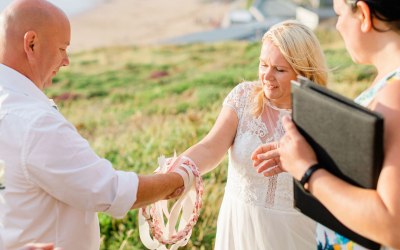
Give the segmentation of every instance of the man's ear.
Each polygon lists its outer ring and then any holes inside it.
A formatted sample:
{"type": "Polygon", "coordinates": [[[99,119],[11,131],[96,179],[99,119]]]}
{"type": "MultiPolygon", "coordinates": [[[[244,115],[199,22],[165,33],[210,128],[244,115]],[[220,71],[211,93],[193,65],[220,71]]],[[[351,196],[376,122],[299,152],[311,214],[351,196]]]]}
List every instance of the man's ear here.
{"type": "Polygon", "coordinates": [[[367,32],[371,30],[372,28],[373,27],[371,14],[369,6],[363,1],[358,1],[357,3],[358,13],[361,23],[361,31],[363,32],[367,32]]]}
{"type": "Polygon", "coordinates": [[[24,50],[25,52],[28,56],[33,55],[38,44],[38,40],[36,32],[32,31],[29,31],[25,33],[24,38],[24,50]]]}

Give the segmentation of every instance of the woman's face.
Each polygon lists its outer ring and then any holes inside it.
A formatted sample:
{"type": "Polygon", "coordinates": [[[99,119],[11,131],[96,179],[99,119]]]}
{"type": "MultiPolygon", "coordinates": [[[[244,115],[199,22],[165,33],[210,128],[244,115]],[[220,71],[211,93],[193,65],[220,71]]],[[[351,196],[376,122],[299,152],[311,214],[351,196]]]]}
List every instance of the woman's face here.
{"type": "MultiPolygon", "coordinates": [[[[334,0],[334,5],[333,3],[334,10],[338,17],[336,27],[343,39],[347,50],[351,57],[354,62],[358,63],[362,63],[366,60],[363,57],[363,51],[361,47],[362,43],[359,42],[362,41],[361,34],[362,36],[361,27],[361,22],[359,18],[357,18],[351,7],[343,0],[334,0]]],[[[364,43],[368,43],[365,40],[364,43]]]]}
{"type": "Polygon", "coordinates": [[[265,97],[270,100],[272,104],[279,108],[283,108],[287,109],[291,108],[291,80],[295,80],[297,75],[290,65],[286,60],[280,51],[279,48],[272,44],[270,40],[266,39],[263,44],[260,55],[259,70],[259,78],[262,84],[263,89],[265,97]]]}

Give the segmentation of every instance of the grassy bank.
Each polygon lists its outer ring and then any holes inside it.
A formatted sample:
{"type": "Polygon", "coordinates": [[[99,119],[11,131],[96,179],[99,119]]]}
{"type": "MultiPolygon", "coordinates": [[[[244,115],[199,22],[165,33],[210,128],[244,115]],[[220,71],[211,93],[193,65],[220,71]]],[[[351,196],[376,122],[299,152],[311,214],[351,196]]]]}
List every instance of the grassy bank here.
{"type": "MultiPolygon", "coordinates": [[[[57,76],[54,87],[48,90],[48,95],[54,97],[62,112],[78,129],[99,155],[111,161],[117,169],[134,171],[141,174],[150,174],[156,167],[157,157],[162,154],[169,156],[175,151],[179,153],[195,143],[207,133],[215,121],[224,98],[235,85],[244,80],[257,80],[258,62],[260,43],[231,42],[214,44],[177,46],[108,48],[71,55],[71,65],[57,76]]],[[[351,98],[358,94],[372,78],[374,72],[368,67],[354,65],[346,53],[343,45],[337,37],[329,32],[319,31],[319,35],[323,44],[329,65],[332,70],[329,87],[351,98]]],[[[191,249],[211,249],[215,240],[216,221],[226,179],[227,163],[226,158],[215,171],[204,176],[205,184],[205,191],[203,207],[199,221],[186,248],[191,249]]],[[[99,215],[101,225],[102,249],[143,249],[138,235],[137,211],[130,211],[127,217],[119,221],[104,214],[99,215]]]]}

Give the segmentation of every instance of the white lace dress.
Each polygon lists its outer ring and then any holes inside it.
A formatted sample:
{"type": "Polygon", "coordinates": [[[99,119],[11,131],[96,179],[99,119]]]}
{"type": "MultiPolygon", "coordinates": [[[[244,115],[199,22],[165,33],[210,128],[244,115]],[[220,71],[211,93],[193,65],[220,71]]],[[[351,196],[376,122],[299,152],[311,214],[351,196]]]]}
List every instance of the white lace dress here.
{"type": "Polygon", "coordinates": [[[224,105],[232,108],[237,114],[239,122],[235,140],[229,151],[229,162],[228,177],[225,192],[218,219],[215,249],[238,249],[242,250],[265,249],[275,250],[316,249],[315,232],[316,223],[293,208],[293,187],[292,178],[287,172],[271,177],[266,177],[256,172],[252,165],[251,154],[259,145],[279,139],[285,133],[281,124],[281,117],[290,114],[290,110],[280,109],[271,105],[267,104],[261,117],[255,119],[251,112],[252,91],[256,83],[244,82],[234,88],[224,101],[224,105]]]}

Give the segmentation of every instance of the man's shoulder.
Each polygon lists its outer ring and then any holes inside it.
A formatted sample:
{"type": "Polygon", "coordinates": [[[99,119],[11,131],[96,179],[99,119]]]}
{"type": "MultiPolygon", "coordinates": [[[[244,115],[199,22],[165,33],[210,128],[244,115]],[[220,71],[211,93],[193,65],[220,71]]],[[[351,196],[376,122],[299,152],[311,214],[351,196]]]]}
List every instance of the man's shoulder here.
{"type": "Polygon", "coordinates": [[[27,125],[31,124],[35,121],[45,118],[53,117],[53,119],[57,120],[61,120],[62,116],[59,115],[57,110],[54,109],[46,103],[38,101],[33,98],[28,97],[30,96],[17,95],[10,93],[4,94],[0,92],[0,117],[9,117],[22,125],[23,124],[27,125]]]}

